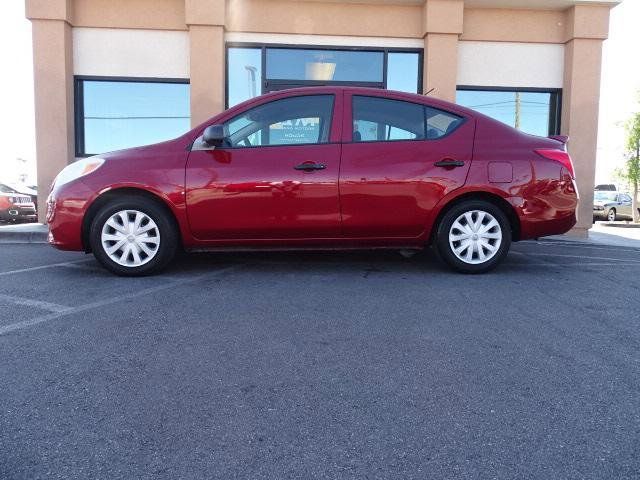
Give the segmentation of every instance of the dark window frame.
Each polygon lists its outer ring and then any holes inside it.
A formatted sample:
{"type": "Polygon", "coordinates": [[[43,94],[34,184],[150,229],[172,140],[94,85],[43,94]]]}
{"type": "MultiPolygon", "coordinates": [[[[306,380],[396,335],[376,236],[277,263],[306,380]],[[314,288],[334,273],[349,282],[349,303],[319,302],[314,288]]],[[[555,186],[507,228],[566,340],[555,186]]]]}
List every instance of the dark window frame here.
{"type": "Polygon", "coordinates": [[[351,96],[351,125],[355,120],[355,114],[354,101],[356,97],[365,98],[370,98],[407,103],[422,107],[423,111],[424,125],[424,129],[423,138],[405,139],[364,140],[358,141],[353,141],[353,131],[351,132],[352,138],[350,142],[344,142],[342,143],[364,144],[368,143],[413,142],[429,142],[438,141],[448,137],[454,133],[467,121],[467,117],[444,109],[425,104],[402,99],[390,98],[383,96],[355,94],[351,96]],[[459,122],[453,130],[437,138],[428,138],[428,132],[427,109],[436,110],[459,118],[459,122]]]}
{"type": "Polygon", "coordinates": [[[270,85],[283,88],[298,86],[358,86],[387,89],[388,63],[388,53],[409,53],[418,54],[418,65],[417,94],[422,94],[423,89],[424,49],[418,48],[396,47],[341,46],[325,45],[291,44],[258,43],[253,42],[225,42],[225,108],[229,109],[229,48],[248,48],[261,50],[261,84],[260,95],[267,93],[270,85]],[[280,79],[266,79],[266,49],[326,50],[331,51],[350,51],[357,52],[361,51],[383,53],[383,82],[334,81],[327,82],[323,81],[280,79]]]}
{"type": "Polygon", "coordinates": [[[519,87],[485,86],[457,85],[456,91],[469,91],[502,92],[544,93],[550,93],[549,114],[548,135],[559,135],[561,127],[562,103],[562,88],[519,87]]]}
{"type": "Polygon", "coordinates": [[[84,112],[84,81],[105,82],[140,83],[188,84],[190,84],[190,79],[180,78],[137,77],[115,76],[100,76],[74,75],[74,120],[75,142],[75,157],[88,157],[99,153],[88,153],[85,151],[84,112]]]}

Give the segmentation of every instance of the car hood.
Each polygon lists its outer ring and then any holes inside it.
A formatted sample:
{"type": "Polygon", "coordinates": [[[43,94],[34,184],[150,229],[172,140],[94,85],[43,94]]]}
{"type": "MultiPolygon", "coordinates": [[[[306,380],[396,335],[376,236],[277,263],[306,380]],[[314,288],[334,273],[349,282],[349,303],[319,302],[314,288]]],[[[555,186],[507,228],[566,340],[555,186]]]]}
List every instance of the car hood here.
{"type": "Polygon", "coordinates": [[[616,202],[614,201],[594,201],[593,205],[595,206],[599,206],[604,207],[616,204],[616,202]]]}
{"type": "Polygon", "coordinates": [[[138,156],[142,156],[148,153],[162,151],[169,152],[173,150],[183,151],[188,142],[185,140],[186,134],[178,138],[157,143],[112,151],[94,155],[107,161],[124,159],[125,160],[129,160],[134,157],[138,156]]]}

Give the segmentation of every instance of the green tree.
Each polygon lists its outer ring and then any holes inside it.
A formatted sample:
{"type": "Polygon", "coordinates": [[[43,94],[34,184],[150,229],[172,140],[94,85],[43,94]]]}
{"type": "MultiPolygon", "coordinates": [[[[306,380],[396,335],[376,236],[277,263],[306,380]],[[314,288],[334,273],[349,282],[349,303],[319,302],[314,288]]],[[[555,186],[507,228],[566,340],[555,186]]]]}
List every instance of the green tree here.
{"type": "Polygon", "coordinates": [[[638,195],[640,188],[640,112],[636,112],[626,123],[626,154],[626,162],[619,175],[627,181],[633,190],[633,216],[635,223],[640,220],[640,216],[638,200],[638,195]]]}

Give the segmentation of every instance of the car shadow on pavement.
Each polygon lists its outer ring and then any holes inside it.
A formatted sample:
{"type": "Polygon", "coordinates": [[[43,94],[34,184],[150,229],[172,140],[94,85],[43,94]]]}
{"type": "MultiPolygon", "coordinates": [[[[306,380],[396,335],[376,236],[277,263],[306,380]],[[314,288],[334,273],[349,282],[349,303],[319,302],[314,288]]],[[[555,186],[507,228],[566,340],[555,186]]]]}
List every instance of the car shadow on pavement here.
{"type": "Polygon", "coordinates": [[[181,253],[164,272],[169,275],[190,273],[195,274],[205,273],[218,268],[237,265],[256,273],[266,271],[271,273],[275,270],[285,273],[312,272],[318,274],[342,271],[359,271],[366,275],[370,272],[393,272],[397,273],[423,271],[447,271],[431,251],[419,252],[407,259],[395,251],[377,250],[370,251],[328,252],[324,251],[284,252],[277,251],[259,252],[190,253],[181,253]]]}

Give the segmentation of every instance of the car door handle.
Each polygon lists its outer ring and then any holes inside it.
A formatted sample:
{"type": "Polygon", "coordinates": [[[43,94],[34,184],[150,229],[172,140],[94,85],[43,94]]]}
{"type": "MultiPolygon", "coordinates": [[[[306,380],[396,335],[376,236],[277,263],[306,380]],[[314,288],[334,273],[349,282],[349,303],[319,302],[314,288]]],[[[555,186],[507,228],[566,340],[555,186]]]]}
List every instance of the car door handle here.
{"type": "Polygon", "coordinates": [[[465,162],[463,161],[447,158],[443,159],[434,163],[434,166],[439,167],[451,168],[452,167],[460,167],[464,166],[465,162]]]}
{"type": "Polygon", "coordinates": [[[302,171],[306,171],[321,170],[326,169],[326,165],[322,164],[312,163],[303,163],[294,167],[294,169],[302,171]]]}

